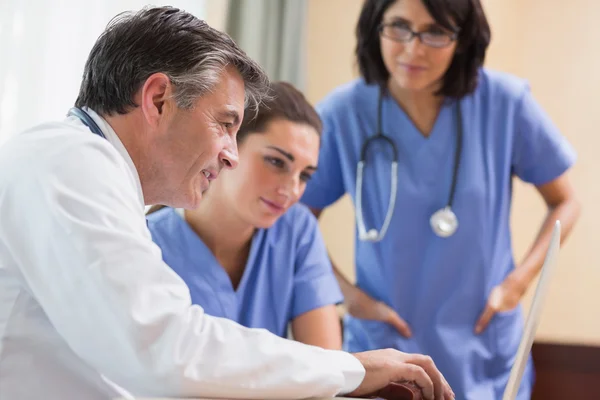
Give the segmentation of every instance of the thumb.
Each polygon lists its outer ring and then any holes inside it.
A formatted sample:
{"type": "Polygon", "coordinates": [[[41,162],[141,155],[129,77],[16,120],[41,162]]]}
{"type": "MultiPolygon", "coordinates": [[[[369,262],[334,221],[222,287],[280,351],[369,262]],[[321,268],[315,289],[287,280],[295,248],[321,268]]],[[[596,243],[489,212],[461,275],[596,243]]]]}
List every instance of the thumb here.
{"type": "Polygon", "coordinates": [[[409,326],[406,321],[402,318],[392,309],[387,306],[388,312],[388,317],[386,318],[386,322],[393,326],[401,335],[408,338],[412,336],[412,333],[409,326]]]}
{"type": "Polygon", "coordinates": [[[476,324],[475,328],[475,332],[476,334],[480,334],[487,326],[494,315],[495,314],[495,310],[488,303],[486,306],[485,310],[484,310],[476,324]]]}

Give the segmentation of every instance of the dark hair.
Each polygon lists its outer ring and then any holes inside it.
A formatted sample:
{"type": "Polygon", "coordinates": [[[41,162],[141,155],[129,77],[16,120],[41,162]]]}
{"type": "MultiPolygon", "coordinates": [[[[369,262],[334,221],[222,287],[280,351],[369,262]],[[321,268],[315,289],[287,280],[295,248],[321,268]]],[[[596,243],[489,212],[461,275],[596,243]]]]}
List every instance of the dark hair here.
{"type": "Polygon", "coordinates": [[[320,118],[316,111],[301,92],[289,83],[283,82],[272,82],[269,87],[269,97],[261,103],[255,115],[245,113],[243,121],[237,135],[237,139],[238,143],[242,143],[247,136],[252,133],[259,133],[264,132],[270,122],[277,119],[282,119],[298,123],[306,124],[314,128],[318,135],[321,135],[322,123],[320,118]]]}
{"type": "MultiPolygon", "coordinates": [[[[456,26],[460,29],[457,48],[453,59],[443,78],[442,86],[437,94],[450,97],[462,97],[474,91],[478,82],[479,69],[483,65],[487,48],[490,42],[491,36],[490,28],[483,9],[480,0],[420,0],[438,24],[452,31],[456,26]]],[[[379,28],[384,14],[387,9],[395,0],[365,0],[356,28],[357,44],[355,51],[360,72],[367,83],[376,83],[385,88],[390,74],[384,64],[381,54],[379,28]]]]}
{"type": "Polygon", "coordinates": [[[187,109],[192,108],[198,97],[208,92],[218,83],[222,69],[228,65],[233,65],[240,74],[245,83],[247,108],[256,108],[263,98],[268,82],[267,76],[259,65],[247,56],[233,41],[229,36],[210,27],[205,22],[186,12],[172,7],[143,8],[137,12],[121,13],[110,22],[93,47],[85,65],[80,91],[75,105],[79,107],[88,106],[101,114],[126,113],[136,105],[133,98],[150,75],[161,72],[168,76],[174,87],[174,97],[178,106],[187,109]]]}

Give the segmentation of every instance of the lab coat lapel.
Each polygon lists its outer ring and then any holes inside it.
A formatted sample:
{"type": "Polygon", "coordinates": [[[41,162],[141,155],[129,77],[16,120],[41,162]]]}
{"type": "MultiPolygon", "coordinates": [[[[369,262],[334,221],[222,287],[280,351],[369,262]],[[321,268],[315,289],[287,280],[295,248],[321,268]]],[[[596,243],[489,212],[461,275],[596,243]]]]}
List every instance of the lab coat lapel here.
{"type": "Polygon", "coordinates": [[[145,203],[139,174],[127,150],[116,133],[112,128],[109,123],[93,110],[86,107],[84,109],[96,123],[100,128],[106,137],[106,138],[115,148],[125,161],[128,167],[128,171],[136,189],[136,193],[138,197],[142,211],[144,211],[145,203]]]}

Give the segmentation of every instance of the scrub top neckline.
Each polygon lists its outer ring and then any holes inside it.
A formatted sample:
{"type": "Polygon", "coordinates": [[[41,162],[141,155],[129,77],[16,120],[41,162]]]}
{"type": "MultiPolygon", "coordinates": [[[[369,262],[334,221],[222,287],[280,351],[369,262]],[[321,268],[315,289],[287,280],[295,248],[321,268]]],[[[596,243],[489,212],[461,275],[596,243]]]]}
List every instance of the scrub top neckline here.
{"type": "Polygon", "coordinates": [[[383,100],[382,117],[382,131],[396,143],[401,164],[408,165],[413,174],[420,176],[420,181],[426,185],[435,184],[439,181],[439,166],[446,163],[452,156],[454,150],[457,132],[456,109],[457,101],[448,100],[443,103],[429,137],[423,136],[405,112],[390,95],[386,95],[383,100]]]}
{"type": "MultiPolygon", "coordinates": [[[[243,273],[237,288],[234,288],[231,279],[228,274],[209,248],[193,229],[185,219],[184,209],[175,209],[176,214],[178,215],[181,221],[188,246],[193,250],[186,253],[192,256],[197,253],[193,249],[199,246],[205,247],[207,255],[211,260],[209,269],[214,278],[219,282],[227,282],[227,289],[232,293],[236,295],[239,304],[239,300],[243,297],[248,279],[252,272],[252,268],[255,263],[258,244],[263,233],[263,229],[256,229],[251,238],[250,250],[245,264],[243,273]]],[[[217,291],[215,294],[220,295],[217,291]]]]}
{"type": "Polygon", "coordinates": [[[449,125],[444,123],[449,120],[454,121],[456,101],[447,99],[443,101],[439,111],[436,116],[429,135],[424,135],[418,128],[413,120],[408,114],[389,93],[385,93],[383,98],[382,121],[382,128],[390,132],[383,131],[385,134],[392,137],[396,137],[400,140],[405,142],[404,145],[411,147],[420,147],[428,144],[432,145],[455,131],[455,123],[449,125]],[[402,126],[402,132],[399,136],[393,133],[398,129],[390,129],[389,123],[395,126],[402,126]],[[445,115],[452,112],[452,116],[445,115]]]}

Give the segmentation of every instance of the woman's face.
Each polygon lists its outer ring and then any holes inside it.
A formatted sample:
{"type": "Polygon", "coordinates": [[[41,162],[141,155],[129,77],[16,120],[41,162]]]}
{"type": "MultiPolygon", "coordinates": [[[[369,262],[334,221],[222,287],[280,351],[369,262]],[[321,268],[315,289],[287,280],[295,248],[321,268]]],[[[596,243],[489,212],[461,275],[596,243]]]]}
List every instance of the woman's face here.
{"type": "Polygon", "coordinates": [[[389,84],[399,89],[415,91],[430,90],[437,90],[445,73],[452,61],[456,47],[456,40],[451,40],[453,33],[436,22],[420,0],[397,0],[385,12],[382,19],[384,26],[381,36],[381,51],[384,63],[390,74],[390,80],[389,84]],[[418,37],[413,37],[410,41],[402,42],[408,36],[410,30],[417,32],[427,32],[425,40],[439,47],[435,47],[423,43],[418,37]]]}
{"type": "Polygon", "coordinates": [[[316,169],[319,154],[320,138],[315,129],[309,125],[276,118],[268,123],[265,132],[248,134],[239,147],[239,166],[235,169],[222,171],[223,177],[214,183],[220,182],[224,200],[248,223],[258,228],[268,228],[294,204],[298,201],[304,192],[307,182],[316,169]]]}

